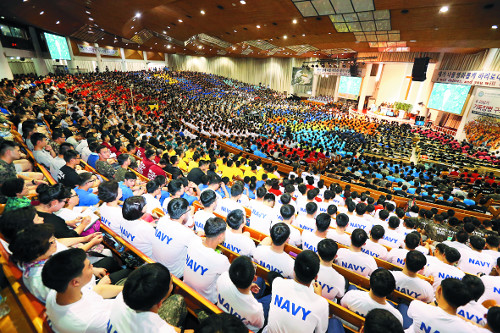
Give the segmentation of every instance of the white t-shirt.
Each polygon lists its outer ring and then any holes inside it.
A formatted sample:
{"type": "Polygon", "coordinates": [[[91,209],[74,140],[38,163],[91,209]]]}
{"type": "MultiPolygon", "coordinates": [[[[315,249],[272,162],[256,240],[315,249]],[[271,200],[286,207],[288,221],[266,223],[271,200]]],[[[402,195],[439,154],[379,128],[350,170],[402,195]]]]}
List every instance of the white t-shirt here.
{"type": "Polygon", "coordinates": [[[496,266],[496,262],[489,256],[482,253],[475,251],[471,250],[464,253],[464,257],[461,257],[458,266],[462,271],[475,275],[479,273],[483,273],[489,275],[492,269],[496,266]]]}
{"type": "Polygon", "coordinates": [[[149,223],[139,219],[140,220],[129,221],[123,218],[122,220],[119,233],[121,237],[134,246],[140,251],[144,253],[146,256],[151,257],[152,253],[152,244],[155,234],[155,230],[153,226],[149,223]]]}
{"type": "Polygon", "coordinates": [[[487,321],[485,317],[488,311],[488,309],[478,302],[474,301],[470,301],[469,303],[457,309],[457,314],[474,323],[482,326],[486,326],[487,321]]]}
{"type": "Polygon", "coordinates": [[[494,300],[498,303],[500,303],[500,276],[493,276],[485,275],[481,277],[481,279],[485,287],[485,291],[483,295],[478,301],[480,303],[484,302],[486,300],[494,300]]]}
{"type": "Polygon", "coordinates": [[[255,299],[252,294],[242,294],[231,281],[228,272],[223,272],[216,282],[218,296],[216,305],[225,312],[233,315],[240,319],[250,331],[257,332],[264,326],[264,314],[262,304],[255,299]]]}
{"type": "Polygon", "coordinates": [[[216,212],[224,216],[227,216],[230,212],[234,210],[239,209],[245,214],[245,211],[244,206],[229,198],[223,198],[217,205],[216,212]]]}
{"type": "Polygon", "coordinates": [[[162,206],[159,200],[149,193],[146,193],[142,195],[146,200],[146,211],[148,214],[152,214],[152,213],[155,208],[160,208],[158,209],[162,210],[162,206]]]}
{"type": "Polygon", "coordinates": [[[487,254],[493,259],[495,264],[496,264],[497,260],[500,256],[500,252],[492,250],[483,250],[482,253],[487,254]]]}
{"type": "Polygon", "coordinates": [[[410,251],[406,249],[394,248],[387,254],[386,261],[387,261],[397,266],[402,267],[405,265],[406,255],[410,251]]]}
{"type": "Polygon", "coordinates": [[[159,333],[176,333],[175,329],[165,321],[156,313],[148,311],[141,311],[137,312],[126,305],[123,299],[123,295],[121,292],[116,298],[111,309],[110,319],[107,325],[107,332],[126,333],[144,332],[159,333]]]}
{"type": "Polygon", "coordinates": [[[266,205],[261,202],[256,201],[252,201],[250,205],[251,212],[250,221],[250,227],[262,233],[269,235],[271,224],[275,221],[277,221],[277,217],[276,213],[273,208],[266,205]]]}
{"type": "Polygon", "coordinates": [[[362,248],[362,251],[370,256],[379,258],[383,260],[387,260],[386,259],[388,252],[386,248],[382,245],[374,242],[370,239],[368,239],[365,244],[362,248]]]}
{"type": "MultiPolygon", "coordinates": [[[[301,234],[299,230],[291,225],[285,222],[281,222],[289,225],[290,232],[288,243],[293,246],[298,247],[302,245],[301,236],[301,234]]],[[[271,229],[276,223],[280,223],[280,222],[281,221],[274,221],[271,224],[271,229]]],[[[269,235],[269,232],[267,232],[266,235],[269,235]]]]}
{"type": "Polygon", "coordinates": [[[406,275],[401,271],[391,271],[395,279],[396,283],[396,290],[422,301],[428,303],[434,300],[434,291],[430,283],[418,277],[411,277],[406,275]]]}
{"type": "Polygon", "coordinates": [[[106,300],[92,290],[82,289],[82,298],[76,302],[68,305],[59,305],[56,301],[56,290],[51,290],[48,295],[46,302],[46,312],[49,320],[49,324],[55,333],[95,333],[106,332],[107,324],[110,317],[112,305],[115,300],[106,300]]]}
{"type": "Polygon", "coordinates": [[[292,223],[292,225],[293,225],[304,230],[312,231],[316,230],[316,220],[313,218],[309,217],[305,215],[298,215],[292,223]]]}
{"type": "Polygon", "coordinates": [[[466,258],[470,255],[469,254],[472,250],[465,244],[455,241],[444,241],[443,244],[447,245],[454,248],[458,250],[461,255],[459,262],[460,263],[466,258]]]}
{"type": "Polygon", "coordinates": [[[109,206],[105,203],[100,206],[99,210],[101,217],[101,222],[108,227],[113,231],[120,234],[120,226],[123,219],[122,208],[118,206],[114,207],[115,206],[109,206]]]}
{"type": "Polygon", "coordinates": [[[223,246],[236,253],[240,255],[249,256],[253,256],[253,253],[256,249],[254,241],[249,237],[245,235],[232,232],[230,229],[227,229],[223,246]]]}
{"type": "Polygon", "coordinates": [[[209,218],[215,217],[215,215],[204,210],[198,210],[193,216],[193,218],[195,226],[195,230],[198,231],[204,231],[204,227],[206,222],[209,218]]]}
{"type": "Polygon", "coordinates": [[[404,241],[405,237],[400,233],[397,230],[387,229],[386,230],[383,238],[379,240],[379,244],[385,245],[392,248],[399,248],[404,246],[404,241]]]}
{"type": "Polygon", "coordinates": [[[350,246],[351,244],[351,240],[350,235],[345,233],[341,234],[339,233],[335,230],[332,231],[334,232],[329,232],[327,236],[328,238],[332,239],[338,243],[346,246],[350,246]]]}
{"type": "Polygon", "coordinates": [[[302,233],[302,247],[304,250],[307,249],[313,251],[317,253],[317,247],[319,242],[324,239],[316,235],[314,231],[310,231],[304,230],[302,233]]]}
{"type": "Polygon", "coordinates": [[[189,244],[186,260],[186,265],[184,269],[184,282],[190,286],[211,302],[216,304],[217,296],[216,282],[218,277],[229,269],[230,263],[226,256],[218,253],[214,250],[205,246],[201,240],[195,240],[189,244]]]}
{"type": "Polygon", "coordinates": [[[57,180],[58,179],[58,175],[61,167],[65,165],[66,163],[64,159],[57,156],[54,158],[53,158],[49,166],[50,170],[49,170],[53,178],[57,180]]]}
{"type": "Polygon", "coordinates": [[[352,233],[355,229],[363,229],[368,234],[369,234],[372,227],[372,222],[368,216],[367,215],[361,216],[360,216],[356,214],[350,216],[348,225],[346,229],[346,232],[352,233]]]}
{"type": "Polygon", "coordinates": [[[434,281],[433,286],[435,291],[437,288],[445,278],[455,278],[461,280],[465,274],[458,267],[452,266],[440,261],[441,262],[432,262],[425,267],[424,270],[423,275],[428,276],[428,277],[432,275],[434,277],[434,281]]]}
{"type": "Polygon", "coordinates": [[[360,290],[352,290],[347,292],[341,300],[341,305],[358,314],[364,317],[368,314],[368,312],[374,309],[384,309],[390,312],[403,324],[403,318],[400,312],[395,308],[394,308],[387,300],[385,306],[373,300],[370,296],[368,292],[360,290]]]}
{"type": "Polygon", "coordinates": [[[346,282],[344,277],[336,271],[333,267],[321,265],[318,274],[317,281],[322,287],[322,296],[330,300],[334,300],[336,298],[340,298],[344,296],[346,282]]]}
{"type": "Polygon", "coordinates": [[[470,333],[476,331],[476,327],[462,319],[458,316],[449,314],[439,307],[427,304],[417,300],[411,302],[407,313],[409,317],[413,319],[413,324],[404,332],[409,333],[447,332],[460,333],[470,333]]]}
{"type": "Polygon", "coordinates": [[[152,243],[152,259],[166,266],[173,275],[181,279],[186,261],[187,250],[190,243],[198,237],[192,230],[178,222],[172,221],[166,215],[158,221],[156,230],[154,232],[154,237],[152,243]]]}
{"type": "Polygon", "coordinates": [[[271,301],[268,319],[268,323],[264,330],[264,333],[297,333],[310,332],[321,333],[326,332],[328,325],[329,306],[326,299],[314,293],[313,289],[300,284],[291,279],[284,279],[278,278],[273,281],[271,301]]]}
{"type": "Polygon", "coordinates": [[[372,272],[378,268],[378,267],[374,258],[362,252],[355,252],[345,248],[338,249],[337,256],[335,262],[340,266],[348,269],[366,277],[370,276],[372,272]]]}
{"type": "Polygon", "coordinates": [[[293,278],[294,261],[286,252],[278,253],[273,251],[270,246],[259,245],[254,252],[254,261],[268,270],[273,271],[280,273],[284,277],[289,278],[293,278]]]}

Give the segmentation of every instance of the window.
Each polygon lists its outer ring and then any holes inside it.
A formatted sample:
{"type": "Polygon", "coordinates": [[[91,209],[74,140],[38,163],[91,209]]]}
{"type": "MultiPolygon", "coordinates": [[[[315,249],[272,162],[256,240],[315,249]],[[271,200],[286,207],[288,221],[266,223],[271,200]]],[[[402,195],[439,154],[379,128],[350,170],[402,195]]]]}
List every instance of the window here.
{"type": "Polygon", "coordinates": [[[25,39],[28,39],[28,37],[25,30],[21,28],[6,26],[8,25],[0,25],[0,30],[2,35],[10,37],[25,39]]]}

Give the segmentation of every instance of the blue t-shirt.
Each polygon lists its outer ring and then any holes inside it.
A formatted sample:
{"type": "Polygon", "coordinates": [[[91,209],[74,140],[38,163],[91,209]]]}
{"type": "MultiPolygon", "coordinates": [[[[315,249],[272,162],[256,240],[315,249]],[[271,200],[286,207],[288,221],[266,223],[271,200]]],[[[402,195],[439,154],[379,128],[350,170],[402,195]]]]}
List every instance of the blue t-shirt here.
{"type": "Polygon", "coordinates": [[[122,198],[119,200],[124,201],[128,198],[134,196],[133,191],[128,187],[123,184],[123,182],[119,182],[119,185],[122,190],[122,198]]]}
{"type": "Polygon", "coordinates": [[[94,153],[93,153],[88,157],[87,164],[88,164],[93,168],[95,169],[96,165],[95,167],[96,162],[99,158],[99,155],[94,153]]]}
{"type": "Polygon", "coordinates": [[[98,204],[99,201],[98,196],[92,193],[92,188],[87,191],[77,188],[74,189],[79,198],[79,202],[78,206],[92,206],[98,204]]]}

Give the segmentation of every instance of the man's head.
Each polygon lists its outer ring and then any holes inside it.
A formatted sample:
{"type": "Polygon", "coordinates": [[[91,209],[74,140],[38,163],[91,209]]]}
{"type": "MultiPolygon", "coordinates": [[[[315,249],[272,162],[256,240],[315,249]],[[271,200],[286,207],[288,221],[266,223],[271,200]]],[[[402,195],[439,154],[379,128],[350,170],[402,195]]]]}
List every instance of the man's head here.
{"type": "Polygon", "coordinates": [[[469,274],[467,274],[463,277],[462,281],[471,294],[472,300],[477,301],[481,298],[485,291],[485,286],[482,280],[477,276],[469,274]]]}
{"type": "Polygon", "coordinates": [[[255,274],[255,268],[251,259],[247,256],[239,256],[233,260],[229,269],[229,276],[232,282],[237,288],[241,289],[245,289],[249,288],[254,280],[255,274]]]}
{"type": "Polygon", "coordinates": [[[12,141],[4,140],[0,145],[0,158],[12,161],[20,158],[20,148],[18,144],[12,141]]]}
{"type": "Polygon", "coordinates": [[[353,247],[355,247],[359,248],[363,246],[368,238],[367,232],[360,228],[358,228],[354,230],[351,235],[351,243],[353,247]]]}
{"type": "Polygon", "coordinates": [[[305,250],[298,254],[295,261],[294,268],[295,278],[300,282],[304,284],[308,285],[316,278],[319,271],[320,265],[320,260],[317,254],[309,250],[305,250]]]}
{"type": "Polygon", "coordinates": [[[135,185],[137,179],[137,175],[133,172],[131,171],[125,172],[123,184],[129,188],[135,185]]]}
{"type": "Polygon", "coordinates": [[[180,197],[184,192],[184,187],[183,182],[179,179],[174,179],[168,183],[168,191],[170,195],[176,197],[180,197]]]}
{"type": "Polygon", "coordinates": [[[320,232],[324,232],[329,229],[329,228],[331,221],[331,216],[326,213],[321,213],[316,216],[316,222],[317,230],[320,232]]]}
{"type": "Polygon", "coordinates": [[[319,257],[323,260],[327,262],[333,261],[336,255],[338,250],[338,246],[336,242],[333,240],[329,238],[325,238],[318,243],[317,249],[319,257]]]}
{"type": "Polygon", "coordinates": [[[136,311],[151,311],[156,312],[171,293],[173,288],[173,284],[170,272],[166,267],[158,263],[151,263],[142,266],[134,270],[128,277],[123,288],[123,300],[127,306],[136,311]]]}
{"type": "Polygon", "coordinates": [[[411,272],[416,273],[425,267],[427,260],[425,256],[419,251],[414,250],[407,253],[405,262],[407,269],[411,272]]]}
{"type": "Polygon", "coordinates": [[[46,137],[44,134],[40,133],[33,133],[30,138],[31,142],[35,148],[40,148],[38,149],[44,148],[47,144],[46,137]]]}
{"type": "Polygon", "coordinates": [[[453,278],[447,278],[441,281],[441,285],[437,288],[436,293],[436,300],[439,305],[444,301],[451,307],[455,309],[468,303],[472,298],[471,294],[466,285],[460,280],[453,278]]]}
{"type": "Polygon", "coordinates": [[[182,198],[173,198],[168,204],[167,209],[170,219],[181,222],[182,224],[186,223],[189,217],[189,203],[186,199],[182,198]]]}
{"type": "Polygon", "coordinates": [[[391,272],[384,268],[379,268],[373,271],[370,277],[370,289],[373,294],[378,297],[388,297],[395,289],[396,285],[394,277],[391,272]]]}
{"type": "Polygon", "coordinates": [[[76,151],[71,149],[65,152],[63,157],[67,165],[73,168],[80,163],[80,154],[76,151]]]}
{"type": "Polygon", "coordinates": [[[129,167],[131,163],[130,156],[127,154],[120,154],[117,158],[118,164],[124,168],[128,168],[129,167]]]}
{"type": "Polygon", "coordinates": [[[89,172],[84,172],[79,174],[79,182],[78,184],[80,188],[89,188],[93,185],[94,181],[93,174],[89,172]]]}
{"type": "Polygon", "coordinates": [[[120,199],[121,195],[121,190],[117,181],[112,180],[110,181],[106,181],[99,184],[98,191],[98,199],[104,202],[112,202],[118,199],[120,199]]]}
{"type": "Polygon", "coordinates": [[[238,209],[234,209],[236,210],[233,210],[227,215],[226,222],[229,227],[234,230],[238,230],[244,225],[245,219],[245,214],[242,210],[238,209]]]}
{"type": "Polygon", "coordinates": [[[64,293],[70,288],[80,289],[92,280],[92,265],[83,250],[78,248],[70,248],[70,249],[54,254],[45,264],[42,270],[42,280],[44,285],[49,288],[55,290],[59,293],[64,293]]]}
{"type": "Polygon", "coordinates": [[[161,189],[160,184],[153,180],[150,180],[146,185],[146,189],[147,193],[151,194],[155,196],[161,193],[161,189]]]}
{"type": "Polygon", "coordinates": [[[223,242],[225,238],[226,227],[226,223],[222,218],[216,217],[212,217],[207,220],[204,227],[204,231],[207,238],[208,239],[215,239],[217,242],[219,244],[223,242]]]}
{"type": "Polygon", "coordinates": [[[385,229],[380,225],[377,225],[373,226],[370,232],[370,235],[373,240],[379,240],[383,238],[385,234],[385,229]]]}
{"type": "Polygon", "coordinates": [[[96,152],[98,153],[100,161],[101,160],[106,160],[110,158],[110,151],[106,146],[102,145],[101,145],[97,148],[96,152]]]}
{"type": "Polygon", "coordinates": [[[283,245],[288,239],[290,235],[290,227],[285,223],[276,223],[271,227],[270,232],[271,239],[274,245],[279,246],[283,245]]]}
{"type": "Polygon", "coordinates": [[[280,213],[284,220],[290,220],[295,214],[295,210],[294,206],[287,204],[286,205],[282,205],[280,209],[280,213]]]}
{"type": "Polygon", "coordinates": [[[123,204],[122,210],[122,214],[125,219],[131,221],[137,220],[141,218],[145,213],[146,199],[141,196],[133,196],[126,199],[123,204]]]}
{"type": "Polygon", "coordinates": [[[361,333],[404,333],[403,327],[400,321],[389,311],[381,308],[377,308],[369,311],[365,318],[365,322],[363,327],[361,333]]]}
{"type": "Polygon", "coordinates": [[[341,213],[336,216],[336,223],[339,228],[343,228],[347,227],[347,226],[349,222],[349,218],[346,213],[341,213]]]}
{"type": "Polygon", "coordinates": [[[203,207],[208,208],[215,204],[216,206],[217,196],[214,190],[207,189],[201,193],[200,198],[200,202],[202,203],[203,207]]]}

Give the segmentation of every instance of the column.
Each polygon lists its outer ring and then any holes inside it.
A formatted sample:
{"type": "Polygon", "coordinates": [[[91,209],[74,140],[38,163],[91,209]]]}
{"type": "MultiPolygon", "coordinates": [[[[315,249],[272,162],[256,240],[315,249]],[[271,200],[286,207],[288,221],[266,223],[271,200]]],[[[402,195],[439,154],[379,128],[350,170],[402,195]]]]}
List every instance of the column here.
{"type": "Polygon", "coordinates": [[[35,56],[33,59],[33,61],[36,73],[39,76],[44,76],[48,74],[49,70],[43,58],[41,50],[39,43],[39,38],[36,33],[35,29],[31,26],[28,28],[30,35],[35,51],[35,56]]]}
{"type": "Polygon", "coordinates": [[[165,67],[169,68],[167,67],[169,67],[168,64],[168,54],[166,53],[164,53],[164,57],[165,67]]]}
{"type": "Polygon", "coordinates": [[[337,75],[336,78],[335,90],[334,95],[334,102],[337,102],[339,98],[338,93],[339,86],[340,80],[340,75],[337,75]]]}
{"type": "Polygon", "coordinates": [[[69,37],[66,37],[66,39],[68,46],[70,54],[70,56],[72,60],[67,60],[67,66],[70,73],[76,73],[76,66],[73,61],[75,57],[73,51],[69,37]]]}
{"type": "Polygon", "coordinates": [[[317,74],[313,74],[313,75],[312,92],[311,97],[316,97],[317,95],[317,86],[319,78],[319,75],[317,74]]]}
{"type": "Polygon", "coordinates": [[[120,50],[121,60],[121,67],[123,72],[127,71],[126,62],[126,60],[124,50],[123,48],[118,49],[120,50]]]}
{"type": "Polygon", "coordinates": [[[364,76],[362,80],[362,85],[360,88],[360,90],[358,104],[357,109],[360,113],[363,109],[364,101],[366,97],[368,92],[370,76],[372,68],[372,63],[367,63],[364,72],[364,76]]]}
{"type": "Polygon", "coordinates": [[[97,67],[99,68],[99,72],[101,72],[101,73],[105,71],[105,69],[103,65],[102,58],[99,51],[99,46],[96,42],[94,45],[96,49],[97,67]]]}
{"type": "Polygon", "coordinates": [[[6,78],[10,80],[14,79],[13,78],[13,74],[11,69],[8,63],[7,57],[5,55],[4,49],[0,41],[0,79],[6,78]]]}
{"type": "Polygon", "coordinates": [[[147,51],[143,51],[143,56],[145,64],[145,66],[146,70],[150,69],[148,67],[147,51]]]}

